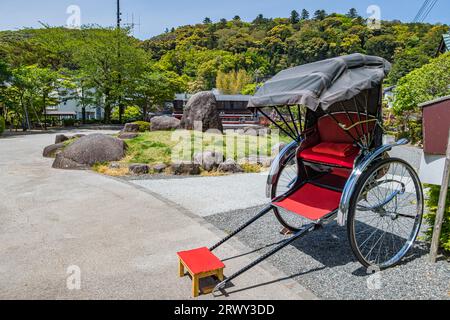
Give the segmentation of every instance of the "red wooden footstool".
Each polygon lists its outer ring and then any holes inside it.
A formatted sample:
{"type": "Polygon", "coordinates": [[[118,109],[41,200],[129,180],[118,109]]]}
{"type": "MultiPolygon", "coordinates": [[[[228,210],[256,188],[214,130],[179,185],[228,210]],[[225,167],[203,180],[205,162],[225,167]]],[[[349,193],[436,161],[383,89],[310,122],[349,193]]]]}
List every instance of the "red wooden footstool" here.
{"type": "MultiPolygon", "coordinates": [[[[223,271],[225,267],[222,261],[215,256],[207,247],[188,251],[178,252],[179,262],[179,277],[185,277],[185,267],[192,278],[192,294],[194,298],[199,296],[200,287],[199,286],[200,279],[208,277],[215,276],[221,281],[223,281],[224,277],[223,271]]],[[[211,293],[213,288],[202,290],[206,294],[211,293]]]]}

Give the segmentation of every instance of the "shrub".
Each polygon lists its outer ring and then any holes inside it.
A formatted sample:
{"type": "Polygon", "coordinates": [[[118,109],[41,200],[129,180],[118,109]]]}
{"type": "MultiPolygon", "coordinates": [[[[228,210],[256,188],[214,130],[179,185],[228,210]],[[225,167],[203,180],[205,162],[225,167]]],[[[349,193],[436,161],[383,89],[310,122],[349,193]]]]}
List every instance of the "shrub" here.
{"type": "MultiPolygon", "coordinates": [[[[137,106],[129,106],[124,109],[124,112],[122,116],[122,122],[127,123],[134,121],[141,118],[141,111],[139,107],[137,106]]],[[[117,122],[118,124],[119,118],[119,108],[114,108],[112,113],[111,120],[117,122]]]]}
{"type": "Polygon", "coordinates": [[[151,125],[149,122],[141,121],[137,121],[133,123],[136,124],[139,126],[139,131],[141,132],[145,132],[150,131],[151,125]]]}
{"type": "Polygon", "coordinates": [[[66,127],[73,127],[75,124],[75,119],[64,119],[63,122],[63,126],[66,127]]]}
{"type": "Polygon", "coordinates": [[[0,135],[2,135],[3,131],[4,133],[5,127],[6,127],[4,118],[0,116],[0,135]]]}
{"type": "MultiPolygon", "coordinates": [[[[426,202],[428,210],[428,212],[425,216],[425,219],[428,225],[430,226],[426,233],[427,240],[431,241],[432,237],[438,205],[441,186],[429,186],[428,198],[426,202]]],[[[450,189],[449,191],[446,203],[446,208],[445,212],[444,219],[440,241],[440,246],[446,253],[450,253],[450,189]]]]}

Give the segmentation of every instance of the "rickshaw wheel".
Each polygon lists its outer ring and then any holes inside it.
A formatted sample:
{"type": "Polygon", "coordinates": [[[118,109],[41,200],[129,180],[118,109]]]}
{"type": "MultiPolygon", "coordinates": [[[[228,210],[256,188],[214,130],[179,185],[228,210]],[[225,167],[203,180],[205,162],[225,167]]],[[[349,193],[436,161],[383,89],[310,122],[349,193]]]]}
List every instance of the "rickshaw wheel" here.
{"type": "Polygon", "coordinates": [[[424,207],[422,186],[415,170],[403,160],[394,158],[381,159],[365,172],[357,186],[354,195],[351,200],[348,218],[348,236],[353,251],[358,260],[366,267],[375,266],[381,269],[385,269],[397,265],[407,254],[414,244],[420,231],[424,207]]]}
{"type": "MultiPolygon", "coordinates": [[[[272,188],[271,195],[271,200],[284,194],[290,190],[293,185],[297,182],[298,176],[298,170],[296,158],[296,153],[293,153],[282,165],[279,175],[272,188]]],[[[299,231],[302,226],[310,222],[306,219],[298,215],[292,213],[284,209],[275,207],[273,211],[276,217],[280,224],[291,232],[295,232],[299,231]]]]}

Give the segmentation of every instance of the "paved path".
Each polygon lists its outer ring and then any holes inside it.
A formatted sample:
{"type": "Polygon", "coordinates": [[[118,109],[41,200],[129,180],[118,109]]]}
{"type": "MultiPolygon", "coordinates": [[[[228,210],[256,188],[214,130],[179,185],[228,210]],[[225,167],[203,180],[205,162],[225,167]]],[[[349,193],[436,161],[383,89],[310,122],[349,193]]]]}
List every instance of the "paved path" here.
{"type": "Polygon", "coordinates": [[[237,175],[216,177],[198,177],[175,180],[159,179],[161,180],[135,180],[133,183],[145,188],[181,205],[197,215],[205,217],[224,212],[267,204],[270,200],[265,197],[265,189],[267,178],[267,174],[241,174],[237,175]]]}
{"type": "MultiPolygon", "coordinates": [[[[54,134],[0,138],[0,299],[185,299],[190,297],[190,283],[188,278],[177,279],[177,261],[175,253],[180,250],[207,245],[219,239],[217,231],[202,219],[191,216],[183,209],[134,186],[87,171],[64,171],[51,169],[51,160],[42,158],[41,154],[43,147],[54,142],[54,134]],[[81,290],[71,291],[67,289],[67,268],[74,265],[81,269],[81,290]]],[[[266,263],[234,281],[235,287],[228,290],[232,299],[290,299],[315,298],[309,292],[266,263]]],[[[236,256],[249,250],[238,242],[231,242],[218,253],[224,257],[236,256]]],[[[227,275],[249,261],[248,257],[227,261],[227,275]]],[[[201,299],[210,299],[210,295],[201,299]]]]}

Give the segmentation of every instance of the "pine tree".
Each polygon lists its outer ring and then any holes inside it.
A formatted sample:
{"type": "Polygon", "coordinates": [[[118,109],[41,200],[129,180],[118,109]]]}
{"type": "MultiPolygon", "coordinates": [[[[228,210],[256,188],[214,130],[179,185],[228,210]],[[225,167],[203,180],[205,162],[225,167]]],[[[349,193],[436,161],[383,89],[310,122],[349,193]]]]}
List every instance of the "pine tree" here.
{"type": "Polygon", "coordinates": [[[206,17],[203,21],[204,24],[211,24],[212,22],[212,20],[208,17],[206,17]]]}
{"type": "Polygon", "coordinates": [[[301,20],[308,20],[310,16],[309,12],[305,9],[303,9],[301,15],[301,20]]]}
{"type": "Polygon", "coordinates": [[[354,19],[359,17],[357,10],[355,8],[351,8],[347,14],[347,17],[354,19]]]}
{"type": "Polygon", "coordinates": [[[300,21],[300,17],[299,13],[295,10],[294,9],[291,13],[290,20],[291,24],[296,24],[300,21]]]}
{"type": "Polygon", "coordinates": [[[327,14],[325,10],[318,10],[316,11],[315,11],[314,15],[314,19],[317,20],[324,20],[327,16],[327,14]]]}

